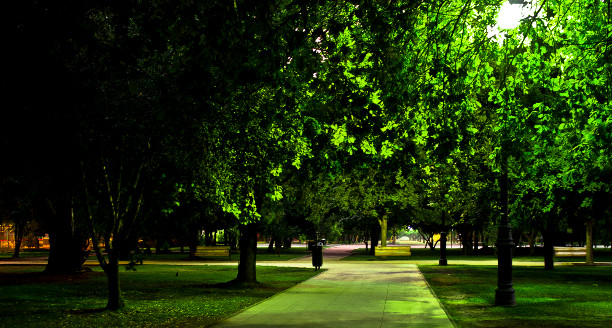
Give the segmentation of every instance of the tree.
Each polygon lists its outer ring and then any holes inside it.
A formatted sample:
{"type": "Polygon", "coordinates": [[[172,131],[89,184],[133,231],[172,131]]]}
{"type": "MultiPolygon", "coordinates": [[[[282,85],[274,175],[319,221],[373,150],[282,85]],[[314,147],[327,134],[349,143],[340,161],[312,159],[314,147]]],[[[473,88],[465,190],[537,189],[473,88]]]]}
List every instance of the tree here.
{"type": "MultiPolygon", "coordinates": [[[[561,2],[553,4],[545,2],[534,7],[534,15],[521,26],[514,42],[519,45],[512,58],[514,73],[509,74],[511,101],[518,105],[515,113],[511,118],[519,125],[521,145],[529,145],[528,151],[516,151],[519,167],[516,174],[521,177],[519,191],[529,199],[533,199],[531,206],[537,205],[535,216],[547,216],[545,239],[547,246],[546,258],[547,268],[552,269],[552,234],[577,216],[585,217],[584,222],[587,226],[587,239],[592,241],[591,228],[593,222],[588,209],[592,206],[593,193],[609,193],[601,178],[606,179],[606,165],[602,165],[607,155],[607,149],[601,148],[607,141],[607,135],[599,133],[608,130],[608,122],[597,118],[608,113],[610,99],[603,84],[610,72],[594,79],[595,72],[604,72],[608,56],[606,52],[609,36],[602,32],[601,26],[609,20],[609,3],[586,3],[579,5],[561,2]]],[[[588,256],[587,261],[592,263],[592,257],[588,256]]]]}
{"type": "Polygon", "coordinates": [[[81,270],[83,261],[83,247],[86,241],[82,228],[73,217],[82,213],[74,208],[75,198],[79,194],[78,137],[75,127],[79,125],[78,119],[74,114],[78,104],[87,95],[74,79],[75,75],[67,67],[78,51],[71,43],[72,37],[84,31],[74,27],[75,21],[82,17],[83,6],[65,6],[61,4],[25,1],[13,4],[2,13],[13,13],[3,19],[5,44],[15,50],[8,53],[7,61],[12,63],[1,82],[3,95],[11,107],[2,113],[2,139],[4,155],[12,161],[3,161],[3,175],[16,179],[31,196],[31,203],[40,219],[43,227],[49,234],[51,246],[46,273],[71,273],[81,270]]]}
{"type": "Polygon", "coordinates": [[[13,257],[17,259],[20,255],[20,251],[26,230],[27,224],[33,220],[33,216],[32,195],[29,195],[24,189],[24,185],[10,177],[3,179],[0,189],[0,222],[5,223],[11,223],[13,226],[14,239],[15,241],[13,257]]]}
{"type": "MultiPolygon", "coordinates": [[[[11,59],[22,71],[12,69],[1,83],[12,99],[21,102],[2,119],[2,151],[14,158],[25,148],[33,151],[2,167],[3,178],[20,181],[38,209],[45,207],[46,226],[53,242],[48,271],[78,270],[84,239],[82,231],[86,225],[109,281],[109,309],[123,307],[118,277],[118,258],[155,218],[173,218],[172,226],[196,230],[202,225],[214,226],[212,213],[229,212],[241,228],[241,256],[236,283],[256,283],[256,236],[262,222],[308,217],[316,228],[337,232],[343,219],[360,217],[379,222],[383,244],[391,221],[445,231],[452,225],[465,229],[464,237],[499,222],[498,250],[510,251],[512,244],[510,221],[551,231],[586,223],[587,240],[593,241],[592,228],[609,226],[610,138],[610,1],[586,1],[579,8],[564,0],[536,3],[534,13],[516,30],[495,37],[489,33],[500,2],[447,1],[351,2],[284,1],[239,1],[175,2],[169,1],[81,2],[70,5],[22,1],[6,20],[11,59]],[[42,140],[22,131],[42,132],[50,137],[42,140]],[[108,260],[101,255],[100,239],[107,245],[108,260]],[[305,204],[306,210],[294,210],[296,203],[305,204]],[[301,192],[295,192],[296,185],[308,183],[301,192]]],[[[511,258],[504,255],[503,267],[503,274],[511,271],[511,258]]]]}

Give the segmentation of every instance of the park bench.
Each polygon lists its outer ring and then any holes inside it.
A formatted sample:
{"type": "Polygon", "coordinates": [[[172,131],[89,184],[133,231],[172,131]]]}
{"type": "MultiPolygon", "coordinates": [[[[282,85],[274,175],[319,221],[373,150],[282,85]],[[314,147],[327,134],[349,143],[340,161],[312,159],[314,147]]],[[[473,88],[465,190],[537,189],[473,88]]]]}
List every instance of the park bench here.
{"type": "Polygon", "coordinates": [[[195,254],[196,257],[226,257],[231,258],[231,251],[229,246],[197,246],[195,254]]]}
{"type": "Polygon", "coordinates": [[[409,246],[379,246],[375,247],[375,256],[378,257],[385,258],[389,256],[407,256],[411,257],[411,247],[409,246]]]}
{"type": "Polygon", "coordinates": [[[557,257],[585,257],[586,259],[586,247],[553,247],[554,251],[554,256],[557,257]]]}

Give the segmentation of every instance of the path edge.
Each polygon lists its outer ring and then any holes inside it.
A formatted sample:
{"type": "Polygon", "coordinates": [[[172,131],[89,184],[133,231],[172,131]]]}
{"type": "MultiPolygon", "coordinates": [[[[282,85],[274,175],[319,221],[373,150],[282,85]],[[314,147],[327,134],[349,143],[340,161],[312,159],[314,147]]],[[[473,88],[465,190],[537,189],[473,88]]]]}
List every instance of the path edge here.
{"type": "Polygon", "coordinates": [[[447,316],[447,317],[451,323],[455,328],[459,327],[457,323],[450,315],[447,309],[437,296],[436,294],[431,287],[429,283],[422,273],[420,269],[418,264],[415,264],[416,267],[423,280],[427,286],[429,290],[432,295],[436,300],[440,306],[447,316]]]}

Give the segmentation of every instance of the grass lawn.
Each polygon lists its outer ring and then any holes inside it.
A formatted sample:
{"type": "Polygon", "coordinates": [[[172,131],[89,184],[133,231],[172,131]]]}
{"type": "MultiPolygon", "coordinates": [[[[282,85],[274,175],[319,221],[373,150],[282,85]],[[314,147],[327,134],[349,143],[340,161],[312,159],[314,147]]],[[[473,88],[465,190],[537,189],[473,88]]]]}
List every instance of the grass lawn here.
{"type": "Polygon", "coordinates": [[[553,271],[547,271],[540,267],[514,267],[513,272],[517,303],[517,307],[493,307],[497,280],[497,266],[452,265],[445,267],[426,265],[418,265],[435,293],[459,327],[607,327],[612,321],[612,266],[557,266],[553,271]]]}
{"type": "Polygon", "coordinates": [[[237,275],[237,266],[195,266],[149,265],[145,264],[137,267],[138,271],[122,271],[120,279],[127,307],[119,312],[100,311],[106,304],[106,278],[99,268],[93,268],[95,271],[72,276],[47,276],[40,274],[44,266],[0,266],[0,327],[108,327],[204,327],[220,320],[317,274],[313,269],[257,266],[259,286],[246,288],[226,284],[237,275]]]}
{"type": "MultiPolygon", "coordinates": [[[[306,247],[293,247],[289,249],[283,249],[278,253],[267,253],[267,247],[258,247],[256,262],[275,261],[285,261],[309,255],[311,254],[306,247]]],[[[188,248],[185,248],[185,253],[180,253],[177,248],[168,253],[153,254],[144,257],[145,264],[148,260],[153,261],[166,261],[170,260],[183,261],[191,261],[189,258],[188,248]]],[[[203,260],[204,261],[238,261],[240,257],[239,251],[231,254],[231,257],[202,257],[195,261],[203,260]]],[[[95,257],[90,256],[90,260],[95,260],[95,257]]]]}
{"type": "MultiPolygon", "coordinates": [[[[390,261],[397,260],[408,261],[411,263],[422,265],[437,265],[440,256],[440,252],[438,248],[434,250],[414,247],[411,249],[412,257],[388,257],[384,260],[369,254],[364,248],[354,250],[352,255],[343,259],[347,261],[390,261]]],[[[458,248],[448,249],[447,250],[447,258],[448,264],[479,265],[497,265],[497,256],[490,251],[488,255],[472,255],[466,256],[462,254],[462,250],[458,248]]],[[[513,259],[514,265],[523,266],[544,266],[544,256],[528,256],[528,249],[519,249],[513,259]]],[[[608,248],[597,248],[595,251],[595,262],[612,262],[612,249],[608,248]]],[[[580,258],[559,258],[555,259],[556,262],[567,263],[585,261],[584,257],[580,258]]]]}
{"type": "MultiPolygon", "coordinates": [[[[275,253],[267,253],[267,247],[258,247],[257,257],[257,261],[284,261],[311,255],[311,252],[307,250],[307,247],[293,247],[289,249],[280,250],[279,254],[275,253]]],[[[236,261],[239,257],[239,254],[236,254],[236,261]]],[[[234,255],[231,256],[234,257],[234,255]]]]}
{"type": "MultiPolygon", "coordinates": [[[[38,250],[40,251],[32,250],[21,250],[19,256],[20,254],[20,258],[37,257],[45,257],[49,255],[49,254],[48,250],[38,250]]],[[[12,258],[13,254],[13,250],[3,250],[0,254],[0,259],[8,259],[12,258]]]]}
{"type": "MultiPolygon", "coordinates": [[[[352,261],[390,261],[397,260],[408,261],[415,264],[428,264],[432,265],[437,264],[440,256],[437,248],[433,250],[421,248],[411,248],[412,257],[404,256],[398,256],[388,257],[385,259],[371,255],[363,248],[354,250],[352,255],[341,260],[352,261]]],[[[493,255],[463,256],[461,249],[454,248],[452,249],[447,249],[447,259],[449,263],[468,261],[473,262],[497,261],[497,258],[493,255]]]]}

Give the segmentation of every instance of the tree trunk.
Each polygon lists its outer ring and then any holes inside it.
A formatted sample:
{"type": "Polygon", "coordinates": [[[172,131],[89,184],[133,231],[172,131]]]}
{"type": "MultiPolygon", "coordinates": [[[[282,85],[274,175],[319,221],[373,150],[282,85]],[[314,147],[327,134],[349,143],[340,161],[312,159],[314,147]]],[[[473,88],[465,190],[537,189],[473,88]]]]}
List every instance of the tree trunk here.
{"type": "Polygon", "coordinates": [[[122,245],[121,249],[117,250],[119,251],[119,259],[123,261],[128,261],[132,259],[133,253],[134,251],[138,249],[138,240],[136,239],[134,240],[126,240],[122,245]]]}
{"type": "Polygon", "coordinates": [[[537,234],[537,232],[535,229],[531,228],[530,232],[527,236],[530,250],[529,249],[530,256],[534,256],[535,254],[535,242],[537,234]]]}
{"type": "Polygon", "coordinates": [[[125,303],[122,297],[121,292],[119,277],[119,251],[113,248],[109,253],[109,259],[108,264],[105,268],[105,272],[107,276],[108,288],[108,300],[107,304],[106,309],[111,310],[117,310],[125,307],[125,303]]]}
{"type": "Polygon", "coordinates": [[[381,231],[379,228],[374,225],[372,225],[372,228],[370,233],[371,237],[371,240],[370,255],[374,255],[375,253],[375,249],[378,245],[379,235],[381,231]]]}
{"type": "Polygon", "coordinates": [[[189,245],[189,258],[191,259],[195,259],[196,257],[197,246],[195,245],[189,245]]]}
{"type": "Polygon", "coordinates": [[[593,219],[588,219],[586,223],[585,222],[586,228],[586,264],[589,265],[593,265],[594,263],[593,246],[593,223],[594,225],[593,219]]]}
{"type": "Polygon", "coordinates": [[[434,241],[434,234],[430,234],[424,235],[421,233],[419,233],[424,241],[425,245],[425,249],[428,247],[433,251],[435,247],[434,241]]]}
{"type": "Polygon", "coordinates": [[[205,232],[205,246],[211,246],[213,245],[213,241],[212,232],[211,233],[210,229],[206,229],[205,232]]]}
{"type": "Polygon", "coordinates": [[[199,228],[192,225],[189,229],[188,232],[188,238],[189,256],[191,259],[195,258],[196,251],[199,244],[199,240],[200,232],[199,228]]]}
{"type": "Polygon", "coordinates": [[[267,249],[267,253],[274,253],[274,249],[275,237],[272,237],[270,240],[270,242],[267,249]]]}
{"type": "Polygon", "coordinates": [[[240,239],[240,261],[238,267],[238,273],[236,279],[233,281],[240,283],[257,283],[256,272],[256,261],[257,239],[257,223],[249,223],[240,227],[241,234],[240,239]]]}
{"type": "Polygon", "coordinates": [[[555,234],[553,230],[547,227],[544,237],[544,254],[545,266],[545,270],[554,270],[554,248],[553,248],[555,241],[555,234]]]}
{"type": "Polygon", "coordinates": [[[275,243],[275,251],[278,257],[279,256],[280,257],[281,240],[281,239],[280,237],[278,238],[277,239],[275,243]]]}
{"type": "Polygon", "coordinates": [[[388,221],[386,212],[378,219],[381,229],[381,236],[380,234],[381,242],[381,246],[387,246],[387,225],[388,221]]]}
{"type": "Polygon", "coordinates": [[[237,237],[238,239],[237,232],[233,229],[229,229],[227,230],[228,236],[228,241],[231,250],[236,250],[238,249],[237,242],[238,242],[237,237]]]}
{"type": "Polygon", "coordinates": [[[474,240],[473,245],[473,254],[477,255],[478,253],[479,240],[478,237],[478,231],[476,230],[474,230],[473,235],[474,240]]]}
{"type": "Polygon", "coordinates": [[[288,250],[291,249],[293,238],[291,237],[289,237],[285,239],[284,248],[288,250]]]}
{"type": "Polygon", "coordinates": [[[469,228],[462,228],[461,231],[461,241],[463,249],[463,254],[467,256],[472,255],[473,249],[473,231],[469,228]]]}
{"type": "Polygon", "coordinates": [[[55,274],[69,274],[83,271],[84,258],[83,247],[85,238],[83,238],[74,224],[72,208],[68,205],[60,206],[55,210],[52,206],[53,215],[52,217],[53,221],[49,226],[49,236],[50,248],[48,260],[45,270],[46,273],[55,274]]]}
{"type": "Polygon", "coordinates": [[[13,256],[11,257],[15,258],[19,258],[20,254],[20,250],[23,238],[25,223],[23,220],[19,219],[20,220],[16,220],[14,227],[15,242],[15,246],[13,256]]]}

